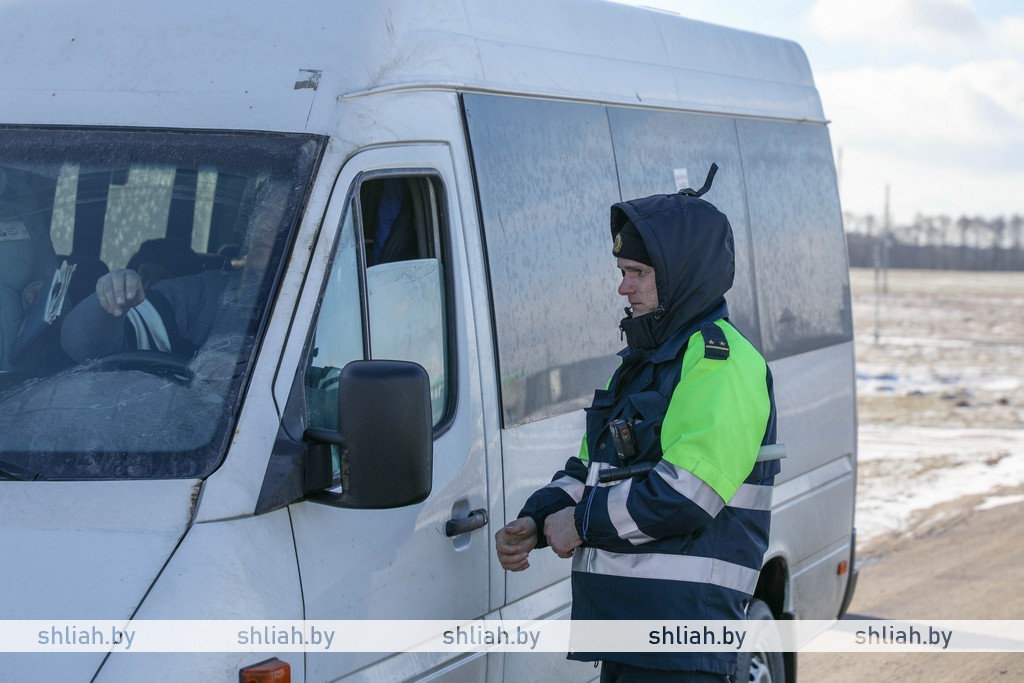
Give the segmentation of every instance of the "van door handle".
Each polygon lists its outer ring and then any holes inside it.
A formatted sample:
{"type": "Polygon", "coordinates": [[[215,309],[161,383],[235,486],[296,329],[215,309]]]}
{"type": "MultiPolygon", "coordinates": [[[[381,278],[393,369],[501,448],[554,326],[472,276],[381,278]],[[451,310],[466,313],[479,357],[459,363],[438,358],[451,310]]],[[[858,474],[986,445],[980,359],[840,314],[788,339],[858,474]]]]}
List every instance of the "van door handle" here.
{"type": "Polygon", "coordinates": [[[489,520],[488,514],[486,509],[478,509],[472,511],[466,518],[460,519],[452,519],[447,521],[445,531],[447,537],[452,537],[469,532],[487,525],[489,520]]]}

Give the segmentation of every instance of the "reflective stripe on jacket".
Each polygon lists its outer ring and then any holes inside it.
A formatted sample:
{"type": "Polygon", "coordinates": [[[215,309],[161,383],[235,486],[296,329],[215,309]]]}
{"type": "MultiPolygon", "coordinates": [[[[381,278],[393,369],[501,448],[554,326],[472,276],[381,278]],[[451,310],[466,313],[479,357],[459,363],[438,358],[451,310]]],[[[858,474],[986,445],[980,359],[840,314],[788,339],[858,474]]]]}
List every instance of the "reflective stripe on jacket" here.
{"type": "MultiPolygon", "coordinates": [[[[532,515],[541,531],[547,514],[574,505],[577,529],[584,542],[572,559],[573,619],[696,620],[743,619],[746,601],[754,591],[768,542],[772,489],[779,462],[755,462],[760,445],[775,442],[775,416],[769,369],[761,356],[727,320],[719,319],[690,334],[690,329],[659,347],[615,403],[610,390],[598,390],[587,416],[587,432],[580,451],[550,483],[531,497],[520,516],[532,515]],[[645,475],[601,484],[600,474],[627,465],[617,454],[608,426],[609,420],[633,419],[633,438],[639,453],[627,464],[650,463],[654,467],[645,475]]],[[[733,653],[603,653],[570,653],[570,659],[616,661],[643,667],[731,674],[737,656],[733,653]]]]}

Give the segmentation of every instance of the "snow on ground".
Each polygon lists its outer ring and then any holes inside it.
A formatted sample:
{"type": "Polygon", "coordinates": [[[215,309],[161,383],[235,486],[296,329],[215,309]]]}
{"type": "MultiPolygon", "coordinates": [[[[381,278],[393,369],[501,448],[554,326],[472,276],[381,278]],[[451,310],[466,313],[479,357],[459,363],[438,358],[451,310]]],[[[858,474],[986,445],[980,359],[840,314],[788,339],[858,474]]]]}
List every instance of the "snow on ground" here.
{"type": "MultiPolygon", "coordinates": [[[[928,427],[896,427],[888,425],[862,425],[859,434],[859,475],[857,513],[858,538],[867,541],[889,532],[908,532],[917,512],[970,495],[984,494],[1001,488],[1024,486],[1024,429],[975,429],[928,427]]],[[[981,505],[982,509],[998,501],[1007,504],[1024,500],[1024,495],[990,497],[991,503],[981,505]]]]}
{"type": "Polygon", "coordinates": [[[975,509],[1024,502],[1024,497],[1012,489],[1024,486],[1024,273],[966,273],[962,272],[894,270],[887,275],[888,291],[882,291],[871,269],[854,269],[851,273],[857,364],[859,447],[857,519],[858,539],[864,543],[891,533],[912,533],[915,526],[945,513],[940,506],[967,496],[991,495],[975,509]]]}
{"type": "Polygon", "coordinates": [[[986,510],[1005,505],[1012,505],[1024,502],[1024,494],[1015,494],[1017,495],[997,496],[991,496],[981,503],[975,506],[976,511],[986,510]]]}

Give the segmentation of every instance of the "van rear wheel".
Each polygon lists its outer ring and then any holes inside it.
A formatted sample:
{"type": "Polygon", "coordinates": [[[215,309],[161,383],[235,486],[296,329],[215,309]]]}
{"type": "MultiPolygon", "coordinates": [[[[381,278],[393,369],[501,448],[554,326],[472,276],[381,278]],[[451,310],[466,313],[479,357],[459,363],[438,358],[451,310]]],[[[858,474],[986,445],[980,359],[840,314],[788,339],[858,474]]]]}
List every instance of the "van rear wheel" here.
{"type": "MultiPolygon", "coordinates": [[[[753,651],[741,652],[738,659],[736,671],[732,677],[732,683],[786,683],[785,667],[782,653],[778,651],[778,639],[767,632],[760,634],[753,651]]],[[[766,604],[759,599],[752,599],[748,608],[747,620],[764,620],[773,621],[774,617],[766,604]]]]}

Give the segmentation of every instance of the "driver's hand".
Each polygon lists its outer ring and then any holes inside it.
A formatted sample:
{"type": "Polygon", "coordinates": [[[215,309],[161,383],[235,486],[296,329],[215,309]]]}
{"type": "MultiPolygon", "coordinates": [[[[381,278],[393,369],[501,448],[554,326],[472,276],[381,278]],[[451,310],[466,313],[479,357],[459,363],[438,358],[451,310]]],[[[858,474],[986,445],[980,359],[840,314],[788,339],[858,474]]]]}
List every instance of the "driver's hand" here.
{"type": "Polygon", "coordinates": [[[96,293],[100,304],[107,312],[116,317],[120,317],[131,308],[145,300],[145,293],[140,276],[133,270],[117,270],[104,275],[96,283],[96,293]]]}
{"type": "Polygon", "coordinates": [[[34,281],[26,286],[23,290],[22,297],[23,307],[26,309],[32,305],[46,284],[44,281],[34,281]]]}

